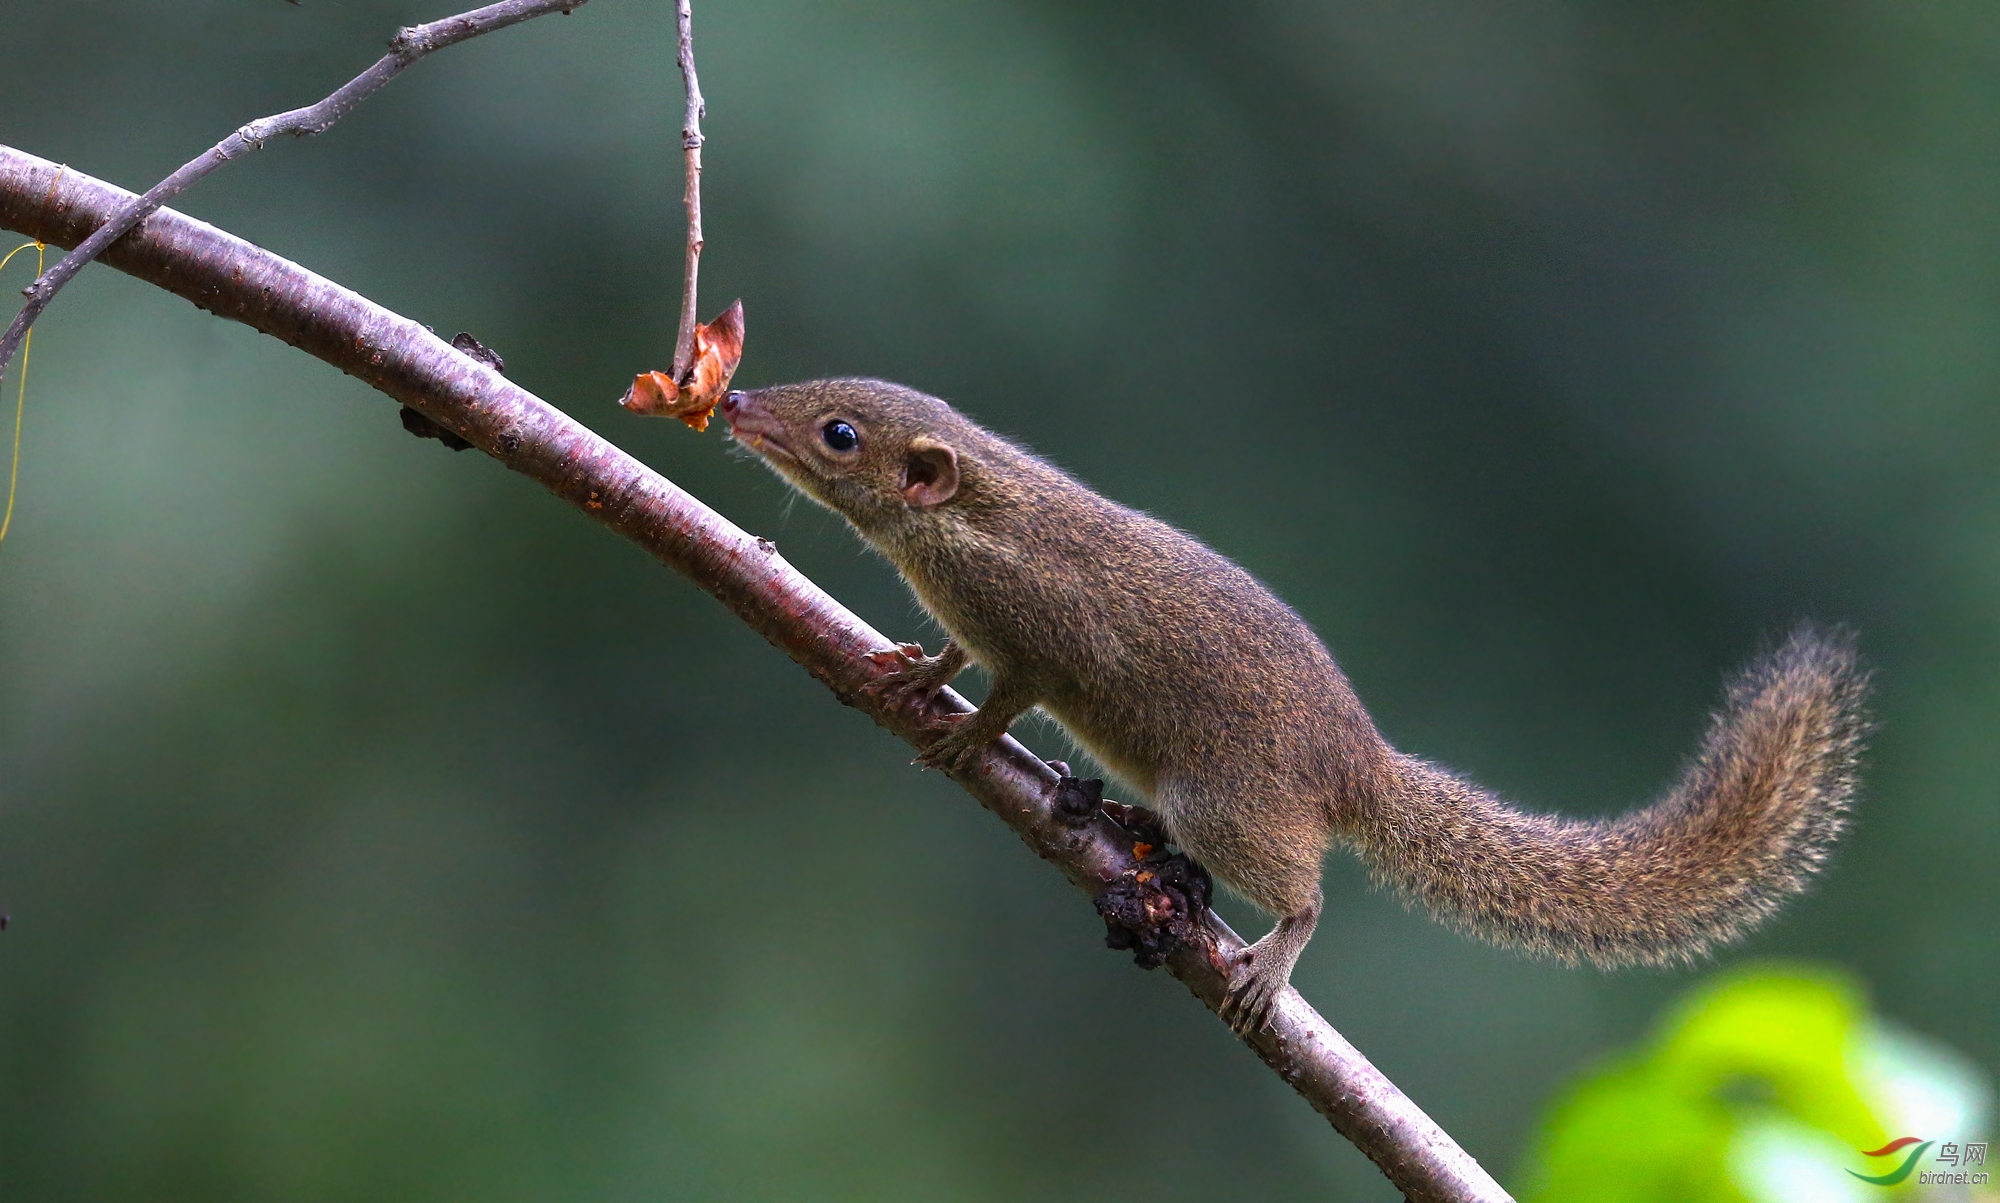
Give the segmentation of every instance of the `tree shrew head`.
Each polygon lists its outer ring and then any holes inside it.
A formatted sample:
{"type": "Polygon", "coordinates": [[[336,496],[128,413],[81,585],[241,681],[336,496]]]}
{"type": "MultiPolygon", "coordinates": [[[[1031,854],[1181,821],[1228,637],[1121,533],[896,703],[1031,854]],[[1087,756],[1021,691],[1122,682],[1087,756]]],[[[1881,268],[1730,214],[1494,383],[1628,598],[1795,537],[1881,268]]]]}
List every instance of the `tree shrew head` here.
{"type": "Polygon", "coordinates": [[[954,431],[964,423],[944,402],[898,385],[865,379],[836,379],[729,392],[719,406],[735,441],[753,451],[797,489],[844,516],[866,533],[884,532],[952,502],[961,493],[961,466],[954,431]]]}

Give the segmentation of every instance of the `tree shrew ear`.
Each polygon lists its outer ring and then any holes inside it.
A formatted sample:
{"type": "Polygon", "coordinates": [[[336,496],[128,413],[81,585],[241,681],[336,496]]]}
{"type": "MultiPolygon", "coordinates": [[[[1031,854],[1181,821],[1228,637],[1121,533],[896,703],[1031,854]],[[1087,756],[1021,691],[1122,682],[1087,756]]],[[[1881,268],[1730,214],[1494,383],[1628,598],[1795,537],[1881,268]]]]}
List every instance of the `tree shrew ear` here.
{"type": "Polygon", "coordinates": [[[959,472],[956,452],[951,446],[925,436],[918,436],[912,440],[908,447],[901,491],[907,502],[915,507],[926,508],[942,504],[955,496],[959,485],[959,472]]]}

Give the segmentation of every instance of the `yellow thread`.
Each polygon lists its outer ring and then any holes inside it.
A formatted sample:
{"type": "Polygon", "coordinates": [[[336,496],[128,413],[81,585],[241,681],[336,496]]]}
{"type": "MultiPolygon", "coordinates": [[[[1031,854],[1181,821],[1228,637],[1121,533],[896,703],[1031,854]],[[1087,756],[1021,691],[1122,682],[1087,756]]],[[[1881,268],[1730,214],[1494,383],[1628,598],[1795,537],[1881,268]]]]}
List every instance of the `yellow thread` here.
{"type": "MultiPolygon", "coordinates": [[[[16,412],[13,424],[12,448],[9,481],[4,516],[0,516],[0,542],[3,542],[10,527],[17,485],[27,375],[32,343],[32,326],[23,339],[16,412]]],[[[0,271],[4,269],[14,256],[32,246],[37,252],[37,279],[42,275],[46,244],[39,239],[16,247],[0,260],[0,271]]]]}

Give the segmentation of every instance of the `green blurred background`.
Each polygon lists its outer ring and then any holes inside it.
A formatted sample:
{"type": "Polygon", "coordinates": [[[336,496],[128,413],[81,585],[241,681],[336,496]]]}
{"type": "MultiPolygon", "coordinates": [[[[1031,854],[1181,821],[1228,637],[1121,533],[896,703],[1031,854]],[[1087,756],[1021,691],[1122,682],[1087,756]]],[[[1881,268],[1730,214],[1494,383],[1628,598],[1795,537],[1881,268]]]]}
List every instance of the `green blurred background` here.
{"type": "MultiPolygon", "coordinates": [[[[741,383],[865,372],[931,390],[1246,563],[1322,630],[1391,738],[1536,806],[1595,815],[1646,799],[1691,751],[1723,676],[1800,616],[1856,623],[1879,673],[1881,726],[1859,822],[1820,889],[1721,961],[1782,954],[1839,963],[1867,983],[1882,1014],[2000,1065],[2000,676],[2000,11],[1977,3],[1133,3],[697,0],[697,44],[709,105],[704,316],[741,294],[750,330],[741,383]]],[[[1089,905],[968,800],[691,587],[492,462],[407,437],[388,402],[318,362],[105,269],[86,272],[38,328],[15,524],[0,563],[0,1079],[0,1198],[137,1200],[1395,1198],[1383,1179],[1174,984],[1106,951],[1089,905]]],[[[201,185],[181,206],[448,333],[467,329],[505,355],[510,372],[760,535],[885,632],[933,640],[889,571],[715,435],[628,417],[612,403],[632,374],[668,359],[680,268],[678,85],[664,0],[599,0],[428,60],[324,138],[274,146],[201,185]]],[[[141,188],[248,118],[314,100],[372,59],[395,26],[448,12],[403,0],[3,0],[0,141],[141,188]]],[[[1602,1052],[1637,1040],[1694,973],[1567,971],[1470,943],[1401,908],[1334,856],[1327,918],[1295,977],[1304,994],[1486,1164],[1511,1179],[1545,1100],[1602,1052]]]]}

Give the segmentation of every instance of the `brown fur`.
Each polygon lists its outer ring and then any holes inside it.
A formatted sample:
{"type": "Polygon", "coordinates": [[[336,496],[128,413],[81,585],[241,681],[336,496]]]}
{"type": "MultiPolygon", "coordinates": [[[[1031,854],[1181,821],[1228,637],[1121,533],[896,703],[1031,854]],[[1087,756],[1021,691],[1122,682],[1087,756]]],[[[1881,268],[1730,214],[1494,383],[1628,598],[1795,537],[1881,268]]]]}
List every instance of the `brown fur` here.
{"type": "Polygon", "coordinates": [[[1663,801],[1613,821],[1586,822],[1522,813],[1459,777],[1388,746],[1322,642],[1298,616],[1241,568],[1175,528],[1101,497],[1063,473],[922,393],[874,380],[832,380],[731,394],[723,407],[737,434],[799,489],[842,515],[897,568],[954,643],[905,674],[917,688],[938,688],[970,657],[993,675],[988,703],[925,755],[954,765],[1038,704],[1111,772],[1154,802],[1178,844],[1280,924],[1249,950],[1231,986],[1238,1025],[1260,1024],[1311,932],[1320,908],[1321,860],[1335,837],[1354,847],[1378,876],[1461,929],[1536,952],[1606,965],[1683,961],[1748,929],[1806,884],[1842,828],[1863,733],[1865,684],[1848,638],[1803,627],[1733,686],[1697,758],[1663,801]],[[848,422],[860,446],[837,454],[821,436],[830,421],[848,422]]]}

